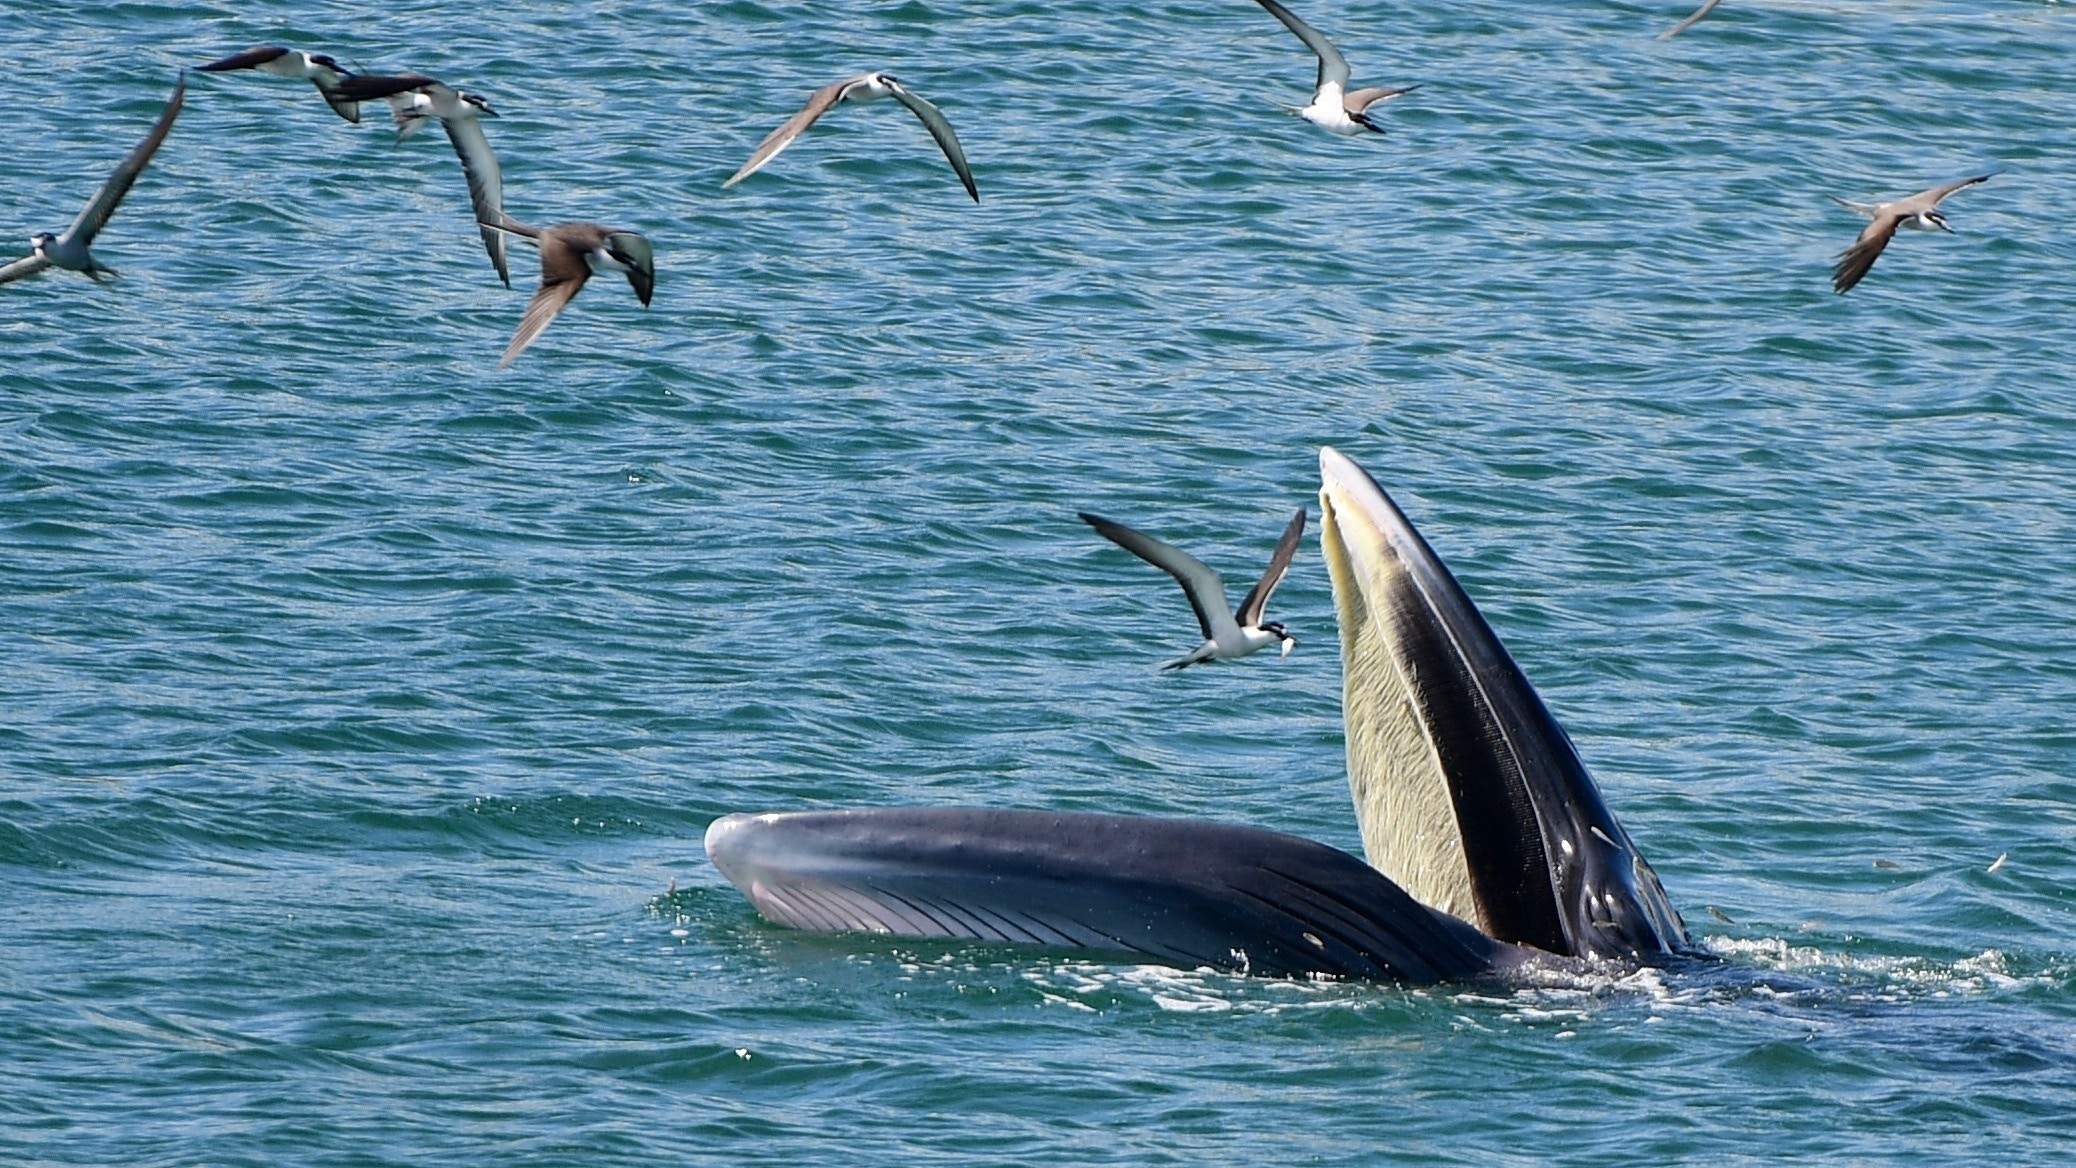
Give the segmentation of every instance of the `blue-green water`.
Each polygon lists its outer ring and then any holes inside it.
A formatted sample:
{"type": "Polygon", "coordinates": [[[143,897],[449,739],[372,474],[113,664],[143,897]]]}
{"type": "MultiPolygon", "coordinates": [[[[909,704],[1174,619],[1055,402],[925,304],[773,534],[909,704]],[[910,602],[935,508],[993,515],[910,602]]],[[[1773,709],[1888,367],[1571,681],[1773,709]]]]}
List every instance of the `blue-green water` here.
{"type": "Polygon", "coordinates": [[[1732,2],[1676,42],[1653,40],[1689,3],[1303,4],[1369,83],[1426,83],[1387,109],[1388,138],[1344,142],[1282,115],[1314,66],[1255,4],[455,4],[437,0],[370,15],[346,4],[7,5],[0,231],[59,230],[155,116],[178,66],[269,41],[434,75],[489,96],[513,215],[638,227],[659,251],[654,306],[600,279],[507,374],[494,369],[530,291],[496,285],[445,142],[339,122],[301,81],[198,74],[174,135],[95,248],[125,278],[101,287],[60,271],[0,290],[0,1158],[20,1165],[1140,1163],[2058,1161],[2075,1133],[2076,384],[2072,8],[2048,3],[1732,2]],[[950,802],[1186,815],[1257,824],[1359,849],[1342,774],[1338,665],[1328,583],[1309,549],[1275,601],[1303,643],[1291,657],[1157,675],[1195,636],[1176,590],[1073,520],[1086,507],[1159,532],[1245,579],[1314,484],[1320,443],[1360,458],[1423,526],[1564,722],[1720,971],[1480,990],[1267,981],[1007,949],[792,934],[763,924],[702,856],[705,824],[728,811],[950,802]],[[890,102],[840,110],[750,182],[718,185],[815,85],[880,66],[940,103],[963,137],[986,202],[972,206],[915,121],[890,102]],[[1958,235],[1906,233],[1850,297],[1828,291],[1829,261],[1860,223],[1825,197],[1885,198],[1986,169],[2003,173],[1947,204],[1958,235]]]}

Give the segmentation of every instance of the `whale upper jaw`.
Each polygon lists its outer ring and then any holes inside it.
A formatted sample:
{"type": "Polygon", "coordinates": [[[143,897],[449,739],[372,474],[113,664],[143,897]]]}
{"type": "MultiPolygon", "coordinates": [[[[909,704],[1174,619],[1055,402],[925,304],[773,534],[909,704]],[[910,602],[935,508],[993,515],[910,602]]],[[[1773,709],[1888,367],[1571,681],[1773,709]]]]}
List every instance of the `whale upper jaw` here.
{"type": "Polygon", "coordinates": [[[1368,861],[1422,903],[1463,918],[1495,938],[1565,956],[1636,960],[1693,952],[1684,926],[1651,868],[1606,805],[1572,744],[1452,575],[1384,491],[1358,464],[1329,447],[1321,449],[1322,556],[1330,570],[1342,637],[1348,774],[1368,861]]]}

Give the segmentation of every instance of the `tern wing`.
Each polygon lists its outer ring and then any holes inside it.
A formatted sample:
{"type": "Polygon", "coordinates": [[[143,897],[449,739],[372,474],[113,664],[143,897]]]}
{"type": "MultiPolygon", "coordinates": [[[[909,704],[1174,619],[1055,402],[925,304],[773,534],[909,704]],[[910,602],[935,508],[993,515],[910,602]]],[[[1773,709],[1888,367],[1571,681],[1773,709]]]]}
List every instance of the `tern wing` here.
{"type": "Polygon", "coordinates": [[[1958,180],[1932,188],[1914,197],[1911,201],[1926,200],[1928,208],[1937,206],[1944,198],[1965,187],[1984,182],[1994,174],[1984,174],[1958,180]]]}
{"type": "Polygon", "coordinates": [[[1827,196],[1834,202],[1854,212],[1871,219],[1880,215],[1881,205],[1855,202],[1834,196],[1827,196]]]}
{"type": "Polygon", "coordinates": [[[1351,114],[1364,112],[1370,105],[1408,93],[1420,87],[1419,85],[1403,87],[1371,87],[1359,89],[1345,94],[1343,101],[1344,109],[1351,114]]]}
{"type": "Polygon", "coordinates": [[[955,134],[949,122],[935,105],[898,84],[890,84],[892,95],[918,117],[940,147],[952,167],[973,200],[978,204],[979,198],[975,182],[955,134]]]}
{"type": "Polygon", "coordinates": [[[1719,4],[1721,0],[1704,0],[1700,7],[1690,15],[1659,36],[1659,40],[1668,40],[1680,34],[1704,18],[1719,4]]]}
{"type": "Polygon", "coordinates": [[[356,102],[383,99],[411,91],[441,85],[436,79],[422,75],[385,75],[359,74],[342,79],[332,90],[342,99],[356,102]]]}
{"type": "Polygon", "coordinates": [[[85,245],[91,244],[167,136],[184,102],[184,72],[172,95],[151,131],[116,168],[91,201],[82,209],[65,234],[66,239],[85,245]]]}
{"type": "Polygon", "coordinates": [[[1301,540],[1307,517],[1307,510],[1301,506],[1296,512],[1280,539],[1269,564],[1261,578],[1243,599],[1235,614],[1235,621],[1242,628],[1259,627],[1271,594],[1286,574],[1301,540]]]}
{"type": "Polygon", "coordinates": [[[333,111],[350,123],[358,124],[360,120],[359,102],[340,95],[338,91],[322,82],[312,81],[317,90],[333,111]]]}
{"type": "Polygon", "coordinates": [[[254,68],[285,55],[289,50],[282,46],[269,45],[255,47],[195,67],[200,71],[215,72],[254,68]]]}
{"type": "Polygon", "coordinates": [[[541,250],[542,282],[529,304],[514,337],[499,362],[500,370],[506,367],[541,334],[579,291],[591,274],[582,249],[553,232],[542,232],[538,238],[541,250]]]}
{"type": "Polygon", "coordinates": [[[493,264],[505,285],[510,286],[505,234],[494,227],[480,227],[481,223],[495,223],[502,220],[500,165],[477,118],[442,119],[443,125],[464,170],[481,236],[493,264]]]}
{"type": "Polygon", "coordinates": [[[724,189],[734,185],[758,171],[831,108],[841,100],[844,90],[867,75],[860,75],[829,84],[814,92],[801,109],[762,141],[739,170],[721,185],[724,189]]]}
{"type": "Polygon", "coordinates": [[[1893,237],[1903,217],[1892,212],[1877,216],[1861,233],[1854,244],[1840,254],[1834,273],[1834,292],[1843,295],[1863,279],[1893,237]]]}
{"type": "Polygon", "coordinates": [[[1298,17],[1276,0],[1257,0],[1263,7],[1280,21],[1320,58],[1315,90],[1331,82],[1345,89],[1350,77],[1350,68],[1346,59],[1327,38],[1298,17]]]}
{"type": "Polygon", "coordinates": [[[544,230],[518,221],[500,211],[493,218],[480,220],[479,226],[496,230],[506,233],[520,235],[538,241],[545,235],[544,230]]]}
{"type": "Polygon", "coordinates": [[[34,275],[52,266],[51,262],[36,254],[32,254],[0,266],[0,285],[34,275]]]}
{"type": "Polygon", "coordinates": [[[1198,620],[1203,637],[1228,645],[1237,640],[1239,627],[1227,602],[1222,581],[1216,572],[1191,555],[1172,545],[1099,516],[1078,512],[1079,517],[1107,539],[1174,577],[1181,586],[1198,620]]]}
{"type": "Polygon", "coordinates": [[[386,99],[390,105],[400,141],[410,136],[422,125],[426,115],[418,111],[413,96],[417,91],[445,88],[437,79],[418,74],[392,75],[359,74],[343,76],[335,84],[316,83],[320,92],[335,111],[348,120],[357,123],[360,116],[359,103],[386,99]]]}

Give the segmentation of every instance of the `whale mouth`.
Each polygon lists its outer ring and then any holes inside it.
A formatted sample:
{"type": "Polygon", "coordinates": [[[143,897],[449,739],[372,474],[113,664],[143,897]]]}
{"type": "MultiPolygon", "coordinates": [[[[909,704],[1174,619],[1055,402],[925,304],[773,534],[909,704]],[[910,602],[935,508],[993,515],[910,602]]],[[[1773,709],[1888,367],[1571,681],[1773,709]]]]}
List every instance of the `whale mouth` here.
{"type": "Polygon", "coordinates": [[[1348,776],[1368,862],[1425,905],[1467,919],[1493,938],[1568,956],[1640,959],[1689,950],[1686,931],[1649,865],[1609,810],[1571,742],[1456,580],[1383,489],[1355,462],[1328,446],[1320,451],[1322,557],[1329,566],[1342,636],[1348,776]]]}
{"type": "Polygon", "coordinates": [[[1412,528],[1362,468],[1329,447],[1321,450],[1321,556],[1330,571],[1341,638],[1347,775],[1368,863],[1430,907],[1458,916],[1499,937],[1490,914],[1481,911],[1441,746],[1433,739],[1433,716],[1440,702],[1428,663],[1438,656],[1430,646],[1424,652],[1413,645],[1420,623],[1432,624],[1432,613],[1409,573],[1422,560],[1392,543],[1412,528]]]}
{"type": "Polygon", "coordinates": [[[1237,825],[1083,812],[914,807],[724,816],[709,827],[705,846],[712,862],[768,920],[799,928],[1108,949],[1184,964],[1276,975],[1325,974],[1423,983],[1507,975],[1548,955],[1637,962],[1694,952],[1656,877],[1605,805],[1571,743],[1448,570],[1374,479],[1329,447],[1320,451],[1323,554],[1331,573],[1342,636],[1348,774],[1368,861],[1298,836],[1237,825]]]}

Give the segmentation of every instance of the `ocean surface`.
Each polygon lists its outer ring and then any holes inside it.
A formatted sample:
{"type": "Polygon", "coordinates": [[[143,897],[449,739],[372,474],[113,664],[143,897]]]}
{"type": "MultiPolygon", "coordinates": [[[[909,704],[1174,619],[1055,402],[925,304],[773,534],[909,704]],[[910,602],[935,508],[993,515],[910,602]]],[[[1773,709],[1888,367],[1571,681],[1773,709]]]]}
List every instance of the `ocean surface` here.
{"type": "Polygon", "coordinates": [[[536,280],[528,247],[502,288],[476,239],[459,166],[437,129],[398,144],[379,106],[349,126],[299,80],[196,72],[172,136],[94,247],[118,281],[53,272],[0,289],[0,1155],[5,1165],[1146,1164],[2055,1163],[2076,1141],[2076,139],[2076,6],[2038,1],[1736,0],[1667,43],[1689,0],[1296,3],[1372,83],[1424,86],[1381,109],[1388,136],[1337,140],[1274,108],[1307,97],[1315,65],[1294,37],[1246,0],[1140,3],[271,3],[6,4],[0,235],[60,230],[158,115],[178,70],[262,42],[327,51],[365,70],[425,72],[488,98],[512,216],[638,228],[658,253],[654,304],[598,278],[508,372],[495,368],[536,280]],[[1311,502],[1323,443],[1363,462],[1445,557],[1555,711],[1718,968],[1435,988],[1250,978],[1057,951],[800,934],[764,924],[704,858],[702,831],[727,812],[939,803],[1177,815],[1265,826],[1360,851],[1344,777],[1335,617],[1314,543],[1274,599],[1298,650],[1162,675],[1196,632],[1174,585],[1075,521],[1093,509],[1191,548],[1244,589],[1293,507],[1311,502]],[[719,185],[812,88],[883,67],[941,106],[964,141],[984,202],[969,202],[918,122],[893,102],[841,107],[750,181],[719,185]],[[1945,205],[1957,234],[1905,232],[1850,296],[1830,292],[1829,266],[1862,222],[1828,198],[1879,199],[1994,170],[1945,205]]]}

